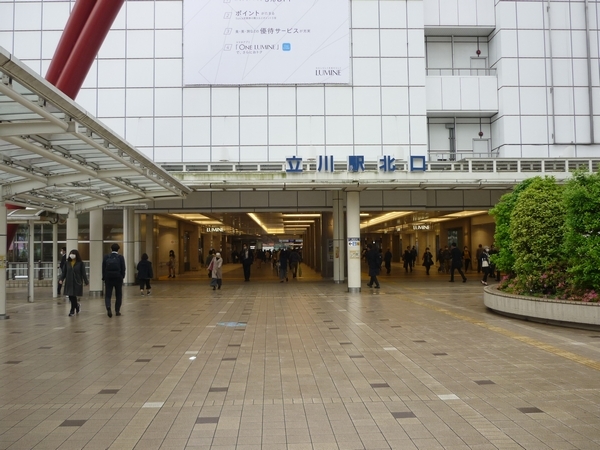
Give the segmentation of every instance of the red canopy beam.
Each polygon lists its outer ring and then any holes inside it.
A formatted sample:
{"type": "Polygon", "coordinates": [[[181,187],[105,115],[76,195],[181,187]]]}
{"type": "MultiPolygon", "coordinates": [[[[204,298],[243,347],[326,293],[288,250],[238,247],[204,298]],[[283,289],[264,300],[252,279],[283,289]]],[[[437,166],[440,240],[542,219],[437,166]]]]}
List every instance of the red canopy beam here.
{"type": "Polygon", "coordinates": [[[71,16],[77,15],[73,19],[69,19],[64,35],[60,42],[52,62],[46,78],[51,82],[59,74],[54,85],[72,99],[76,97],[92,65],[94,60],[125,0],[77,0],[71,16]]]}

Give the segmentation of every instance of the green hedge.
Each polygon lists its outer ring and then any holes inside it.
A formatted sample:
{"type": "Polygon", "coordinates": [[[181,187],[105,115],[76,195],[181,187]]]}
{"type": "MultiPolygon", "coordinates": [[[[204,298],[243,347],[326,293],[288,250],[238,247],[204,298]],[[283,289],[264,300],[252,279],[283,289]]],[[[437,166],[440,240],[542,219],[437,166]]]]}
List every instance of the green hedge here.
{"type": "Polygon", "coordinates": [[[504,195],[499,202],[490,212],[496,219],[495,241],[501,252],[493,256],[493,261],[502,272],[508,275],[500,287],[516,293],[547,296],[551,295],[563,298],[597,301],[600,288],[600,174],[577,173],[564,185],[557,184],[555,179],[537,177],[529,179],[516,186],[512,193],[504,195]]]}

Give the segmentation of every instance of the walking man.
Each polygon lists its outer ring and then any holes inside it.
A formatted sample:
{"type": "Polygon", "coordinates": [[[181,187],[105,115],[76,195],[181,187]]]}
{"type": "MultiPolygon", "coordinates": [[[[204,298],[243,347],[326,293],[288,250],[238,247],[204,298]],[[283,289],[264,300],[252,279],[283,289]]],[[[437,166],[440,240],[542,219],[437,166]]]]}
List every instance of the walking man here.
{"type": "Polygon", "coordinates": [[[392,254],[389,248],[388,248],[383,258],[386,270],[386,273],[389,275],[391,271],[391,263],[393,255],[392,254]]]}
{"type": "Polygon", "coordinates": [[[244,277],[244,281],[250,281],[250,276],[251,266],[253,262],[254,256],[252,250],[248,249],[247,244],[243,244],[243,248],[241,254],[241,259],[243,267],[244,277]]]}
{"type": "Polygon", "coordinates": [[[380,253],[377,249],[373,244],[368,244],[367,247],[368,250],[366,256],[367,264],[368,264],[370,280],[367,284],[368,287],[373,287],[379,290],[380,286],[377,276],[380,271],[382,261],[382,257],[380,253]]]}
{"type": "Polygon", "coordinates": [[[122,303],[122,288],[126,270],[124,257],[117,252],[120,248],[119,244],[115,243],[111,247],[112,252],[104,257],[102,265],[102,278],[105,283],[105,304],[108,317],[112,318],[111,300],[113,288],[114,288],[116,300],[115,305],[115,311],[117,316],[121,316],[120,310],[122,303]]]}
{"type": "Polygon", "coordinates": [[[464,284],[467,280],[462,270],[463,260],[463,256],[461,251],[457,247],[457,245],[454,241],[451,246],[450,257],[451,255],[451,277],[450,282],[454,282],[454,273],[457,269],[462,278],[464,284]]]}

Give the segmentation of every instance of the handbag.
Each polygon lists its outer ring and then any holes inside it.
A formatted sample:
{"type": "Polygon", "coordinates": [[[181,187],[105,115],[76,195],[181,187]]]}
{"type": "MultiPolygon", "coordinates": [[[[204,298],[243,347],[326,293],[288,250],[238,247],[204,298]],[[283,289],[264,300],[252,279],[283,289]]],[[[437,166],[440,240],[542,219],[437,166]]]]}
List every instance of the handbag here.
{"type": "Polygon", "coordinates": [[[488,261],[484,259],[483,261],[482,259],[482,264],[480,265],[484,268],[485,268],[489,267],[489,263],[488,261]]]}
{"type": "Polygon", "coordinates": [[[210,285],[212,287],[217,286],[218,284],[217,278],[211,278],[210,285]]]}

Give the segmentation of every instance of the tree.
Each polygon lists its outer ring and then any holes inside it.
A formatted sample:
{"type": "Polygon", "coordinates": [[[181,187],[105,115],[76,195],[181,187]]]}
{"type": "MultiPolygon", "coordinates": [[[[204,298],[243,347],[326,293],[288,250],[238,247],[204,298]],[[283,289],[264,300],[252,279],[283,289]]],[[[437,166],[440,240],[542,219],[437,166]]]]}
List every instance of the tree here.
{"type": "Polygon", "coordinates": [[[493,262],[502,273],[512,273],[515,260],[514,254],[512,248],[512,241],[510,231],[511,216],[520,195],[531,183],[533,179],[527,179],[522,182],[513,189],[513,192],[503,195],[497,205],[490,210],[490,214],[494,216],[496,224],[496,229],[494,238],[495,244],[499,249],[499,253],[493,256],[493,262]]]}
{"type": "Polygon", "coordinates": [[[566,230],[563,250],[569,261],[569,267],[568,271],[575,287],[584,290],[600,290],[600,174],[587,175],[583,173],[575,173],[573,177],[566,185],[564,197],[566,212],[566,230]]]}
{"type": "Polygon", "coordinates": [[[555,291],[556,286],[550,285],[544,285],[549,273],[560,270],[566,261],[562,254],[565,229],[565,208],[563,200],[563,186],[556,184],[555,179],[551,177],[543,178],[537,177],[531,179],[529,184],[519,195],[510,217],[510,230],[511,246],[514,256],[514,271],[522,288],[534,292],[541,289],[545,293],[555,291]]]}

